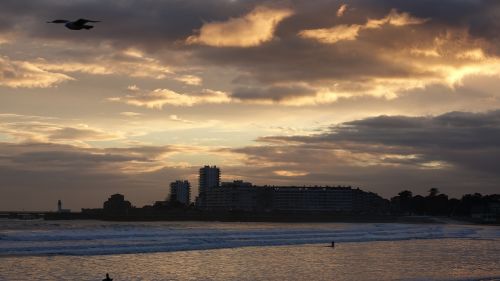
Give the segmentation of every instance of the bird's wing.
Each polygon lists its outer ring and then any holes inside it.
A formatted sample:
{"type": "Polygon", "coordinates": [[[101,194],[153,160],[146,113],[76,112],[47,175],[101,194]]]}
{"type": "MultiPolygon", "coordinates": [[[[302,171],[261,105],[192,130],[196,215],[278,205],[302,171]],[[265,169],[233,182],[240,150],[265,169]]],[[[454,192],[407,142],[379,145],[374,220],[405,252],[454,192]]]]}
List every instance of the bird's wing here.
{"type": "Polygon", "coordinates": [[[79,19],[75,21],[74,24],[77,25],[83,25],[90,22],[101,22],[99,21],[84,19],[79,19]]]}
{"type": "Polygon", "coordinates": [[[69,21],[67,20],[58,19],[56,20],[54,20],[46,23],[66,23],[69,21]]]}

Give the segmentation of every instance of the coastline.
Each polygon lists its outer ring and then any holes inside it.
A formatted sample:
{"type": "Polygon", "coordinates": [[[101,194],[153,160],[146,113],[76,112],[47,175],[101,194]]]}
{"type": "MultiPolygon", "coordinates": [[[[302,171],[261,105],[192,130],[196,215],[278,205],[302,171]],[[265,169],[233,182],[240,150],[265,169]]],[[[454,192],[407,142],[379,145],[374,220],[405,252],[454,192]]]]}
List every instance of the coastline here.
{"type": "Polygon", "coordinates": [[[269,214],[253,214],[233,212],[226,212],[224,213],[208,213],[176,215],[167,214],[163,215],[148,216],[126,215],[115,216],[111,215],[97,215],[92,216],[81,213],[68,213],[64,214],[52,213],[47,213],[44,217],[45,220],[93,220],[110,221],[133,222],[164,221],[192,221],[215,222],[261,222],[284,223],[350,223],[397,223],[420,224],[464,224],[487,225],[499,225],[472,220],[471,218],[455,217],[421,216],[370,215],[328,214],[299,214],[295,213],[269,214]]]}

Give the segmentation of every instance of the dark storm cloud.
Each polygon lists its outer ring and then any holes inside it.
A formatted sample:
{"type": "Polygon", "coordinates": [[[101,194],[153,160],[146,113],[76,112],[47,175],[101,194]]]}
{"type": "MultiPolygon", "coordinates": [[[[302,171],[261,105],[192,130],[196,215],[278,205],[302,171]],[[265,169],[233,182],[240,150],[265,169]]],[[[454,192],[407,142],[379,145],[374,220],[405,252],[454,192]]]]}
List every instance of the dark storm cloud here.
{"type": "Polygon", "coordinates": [[[500,157],[500,110],[483,113],[453,112],[433,117],[381,116],[343,123],[330,128],[329,132],[311,136],[271,137],[261,138],[261,141],[279,143],[279,141],[292,143],[291,147],[321,147],[326,150],[343,149],[358,153],[367,153],[382,157],[386,154],[417,155],[413,158],[403,159],[403,163],[423,164],[433,161],[441,161],[466,168],[500,175],[500,169],[495,160],[500,157]]]}
{"type": "Polygon", "coordinates": [[[30,36],[38,38],[66,39],[72,40],[76,33],[71,33],[62,26],[55,26],[51,24],[45,24],[45,21],[55,19],[70,19],[87,18],[101,20],[102,23],[95,24],[95,29],[85,34],[77,34],[80,40],[98,39],[113,42],[119,47],[125,47],[138,45],[147,48],[156,49],[163,45],[168,45],[177,40],[184,39],[191,34],[193,30],[199,28],[205,20],[224,20],[231,16],[243,13],[253,6],[252,1],[247,1],[243,4],[229,1],[186,1],[182,0],[158,1],[147,0],[143,1],[136,0],[124,1],[53,1],[49,0],[35,1],[15,1],[7,0],[2,2],[2,8],[0,13],[5,20],[18,25],[26,25],[24,31],[30,36]],[[160,44],[156,46],[151,44],[160,44]]]}
{"type": "MultiPolygon", "coordinates": [[[[482,27],[476,29],[488,33],[496,27],[497,21],[492,21],[498,13],[499,5],[496,1],[485,1],[477,0],[469,1],[453,0],[400,1],[391,0],[377,1],[369,0],[348,2],[350,11],[340,18],[334,16],[337,9],[344,2],[336,0],[318,1],[295,1],[279,4],[267,1],[229,1],[221,0],[207,1],[185,0],[155,1],[151,0],[145,1],[134,0],[126,1],[53,1],[49,0],[35,1],[24,1],[4,0],[1,5],[2,25],[25,27],[21,31],[32,37],[46,38],[73,39],[76,33],[70,32],[59,26],[45,24],[46,20],[57,18],[75,19],[80,17],[93,18],[104,21],[91,32],[77,34],[81,40],[93,38],[113,42],[122,47],[139,46],[152,49],[167,46],[174,42],[185,39],[205,23],[226,20],[244,15],[257,6],[285,6],[294,9],[294,15],[281,22],[276,31],[277,37],[285,40],[275,47],[283,50],[300,47],[305,48],[311,46],[288,45],[301,29],[328,27],[337,24],[361,24],[369,18],[382,18],[393,8],[416,17],[433,19],[428,24],[442,26],[472,28],[476,25],[482,27]],[[160,44],[154,47],[153,43],[160,44]]],[[[206,54],[210,59],[210,53],[206,54]]]]}

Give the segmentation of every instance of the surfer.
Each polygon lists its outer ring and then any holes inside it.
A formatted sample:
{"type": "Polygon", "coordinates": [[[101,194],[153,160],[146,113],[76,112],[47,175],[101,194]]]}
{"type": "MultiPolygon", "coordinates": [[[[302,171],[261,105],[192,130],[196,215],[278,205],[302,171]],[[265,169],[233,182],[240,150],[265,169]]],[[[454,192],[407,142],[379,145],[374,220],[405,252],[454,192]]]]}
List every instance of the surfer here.
{"type": "Polygon", "coordinates": [[[112,281],[113,279],[109,277],[109,275],[110,274],[106,273],[106,278],[101,281],[112,281]]]}
{"type": "Polygon", "coordinates": [[[334,248],[335,246],[335,242],[333,240],[331,243],[331,247],[334,248]]]}

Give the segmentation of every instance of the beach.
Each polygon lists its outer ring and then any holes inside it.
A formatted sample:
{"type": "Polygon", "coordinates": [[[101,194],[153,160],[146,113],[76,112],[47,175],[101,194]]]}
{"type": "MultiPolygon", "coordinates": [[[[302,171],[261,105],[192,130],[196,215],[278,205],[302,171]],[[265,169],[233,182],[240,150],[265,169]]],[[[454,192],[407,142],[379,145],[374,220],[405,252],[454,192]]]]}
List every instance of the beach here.
{"type": "Polygon", "coordinates": [[[296,224],[264,223],[155,222],[139,223],[88,221],[6,221],[1,222],[3,227],[0,233],[0,280],[101,280],[107,272],[116,280],[500,280],[500,227],[488,226],[449,224],[398,224],[300,223],[296,224]],[[333,239],[336,243],[335,248],[328,247],[333,239]]]}

